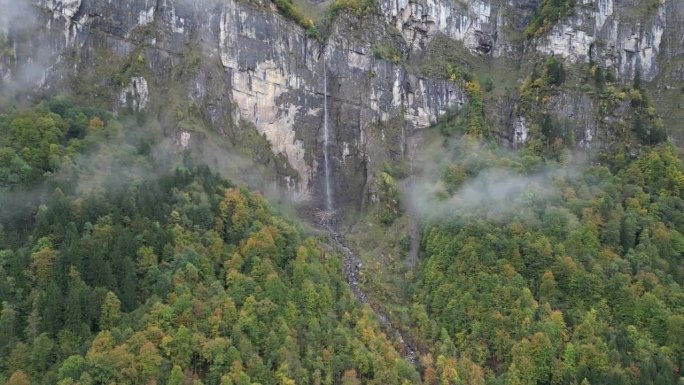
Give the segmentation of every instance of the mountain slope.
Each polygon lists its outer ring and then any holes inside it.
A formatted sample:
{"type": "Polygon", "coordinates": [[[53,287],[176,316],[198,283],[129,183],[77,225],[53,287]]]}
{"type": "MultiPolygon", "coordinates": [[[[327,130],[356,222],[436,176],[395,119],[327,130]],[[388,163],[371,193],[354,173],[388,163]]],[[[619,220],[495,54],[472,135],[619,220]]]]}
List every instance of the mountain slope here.
{"type": "MultiPolygon", "coordinates": [[[[361,309],[345,283],[339,256],[325,249],[321,242],[273,210],[261,195],[237,188],[203,167],[174,165],[153,156],[154,151],[136,145],[134,126],[121,126],[112,116],[93,109],[80,109],[61,101],[45,102],[31,111],[19,111],[3,116],[0,132],[38,133],[48,121],[59,121],[64,134],[53,146],[61,157],[45,176],[17,181],[12,177],[1,180],[3,202],[22,205],[10,194],[40,191],[35,202],[26,201],[16,216],[2,211],[1,253],[0,312],[0,372],[8,384],[33,383],[87,384],[194,383],[216,384],[366,383],[414,383],[419,380],[416,370],[397,353],[369,309],[361,309]],[[82,120],[91,122],[84,133],[74,130],[82,120]],[[77,143],[91,143],[72,152],[77,143]]],[[[31,160],[28,151],[2,162],[2,176],[18,162],[31,160]]]]}

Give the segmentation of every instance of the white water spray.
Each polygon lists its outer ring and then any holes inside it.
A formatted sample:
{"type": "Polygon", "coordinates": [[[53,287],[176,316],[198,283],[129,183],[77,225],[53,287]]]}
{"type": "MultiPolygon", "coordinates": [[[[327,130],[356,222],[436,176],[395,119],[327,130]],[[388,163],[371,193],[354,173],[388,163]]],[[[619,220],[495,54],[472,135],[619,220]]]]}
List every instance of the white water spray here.
{"type": "Polygon", "coordinates": [[[324,64],[324,136],[323,150],[325,173],[325,201],[324,203],[326,212],[332,212],[333,210],[332,193],[330,183],[330,178],[331,174],[329,158],[329,136],[327,102],[328,98],[327,91],[327,69],[324,64]]]}

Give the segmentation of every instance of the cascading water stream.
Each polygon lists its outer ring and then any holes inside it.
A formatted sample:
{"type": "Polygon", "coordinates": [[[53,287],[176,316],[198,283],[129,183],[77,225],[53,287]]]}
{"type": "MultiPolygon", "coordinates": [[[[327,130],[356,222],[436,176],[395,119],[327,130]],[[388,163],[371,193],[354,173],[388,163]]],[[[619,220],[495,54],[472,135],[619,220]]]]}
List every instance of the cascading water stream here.
{"type": "Polygon", "coordinates": [[[324,134],[323,153],[324,157],[325,177],[325,193],[324,197],[325,201],[324,203],[325,211],[329,213],[333,211],[332,193],[330,183],[331,174],[329,156],[329,138],[328,115],[328,105],[327,82],[327,70],[324,65],[324,134]]]}

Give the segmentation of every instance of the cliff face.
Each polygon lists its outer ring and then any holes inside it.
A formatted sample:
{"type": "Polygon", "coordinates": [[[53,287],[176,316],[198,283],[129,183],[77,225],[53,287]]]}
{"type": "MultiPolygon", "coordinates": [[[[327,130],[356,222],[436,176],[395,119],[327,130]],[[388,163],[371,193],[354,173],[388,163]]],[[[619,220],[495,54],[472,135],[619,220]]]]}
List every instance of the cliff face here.
{"type": "Polygon", "coordinates": [[[269,10],[259,12],[234,2],[225,2],[220,6],[219,37],[219,54],[226,73],[229,99],[233,106],[233,123],[238,126],[241,120],[251,123],[270,142],[274,152],[285,154],[289,163],[297,172],[298,180],[292,187],[302,200],[312,198],[311,193],[321,189],[324,109],[324,86],[327,79],[330,145],[333,174],[332,190],[342,192],[335,198],[341,205],[356,200],[366,184],[368,164],[388,157],[380,151],[403,154],[415,130],[427,127],[450,107],[463,102],[463,94],[453,83],[410,76],[402,66],[375,58],[370,45],[378,38],[387,35],[386,26],[379,23],[360,33],[353,19],[341,18],[333,25],[332,37],[324,44],[308,38],[303,31],[269,10]],[[398,123],[395,118],[402,116],[398,123]]]}
{"type": "Polygon", "coordinates": [[[554,54],[573,62],[587,62],[591,60],[607,68],[611,69],[622,78],[631,80],[638,67],[644,80],[653,80],[658,74],[663,64],[684,53],[681,38],[684,34],[684,25],[681,21],[684,14],[684,3],[674,0],[662,1],[653,1],[651,7],[645,4],[650,2],[635,0],[598,0],[594,2],[587,0],[583,0],[575,14],[558,24],[545,36],[536,41],[538,51],[545,54],[554,54]]]}
{"type": "Polygon", "coordinates": [[[521,36],[535,12],[539,2],[534,0],[511,0],[503,2],[492,0],[450,1],[416,0],[383,0],[381,5],[386,21],[401,31],[407,43],[414,50],[422,50],[437,33],[461,42],[472,54],[489,55],[495,57],[522,57],[525,52],[533,52],[561,57],[572,63],[594,61],[614,70],[621,76],[631,79],[636,68],[640,67],[644,80],[651,80],[659,74],[659,62],[666,62],[684,53],[684,46],[680,38],[684,35],[684,3],[676,0],[578,0],[573,14],[562,19],[547,33],[528,42],[523,40],[521,36]]]}
{"type": "Polygon", "coordinates": [[[322,144],[324,72],[328,78],[328,101],[333,169],[333,189],[340,192],[335,199],[341,205],[362,201],[370,164],[395,156],[403,156],[416,130],[427,127],[449,108],[463,103],[463,93],[454,83],[412,76],[400,65],[375,58],[371,46],[378,36],[388,35],[387,26],[380,22],[362,33],[353,18],[341,17],[334,23],[332,37],[325,44],[307,37],[306,32],[277,13],[270,4],[245,4],[234,1],[207,1],[196,3],[162,0],[141,0],[113,3],[106,1],[40,1],[33,17],[30,44],[16,46],[24,30],[14,29],[13,59],[4,61],[1,72],[8,83],[23,76],[13,71],[41,58],[45,61],[36,65],[40,73],[29,84],[53,90],[62,87],[107,101],[117,108],[123,105],[160,117],[168,134],[182,133],[186,138],[193,133],[166,117],[168,110],[186,111],[188,102],[194,104],[199,118],[236,141],[242,138],[240,131],[253,128],[270,143],[272,152],[287,163],[278,166],[283,172],[283,182],[298,200],[317,202],[322,184],[322,144]]]}
{"type": "MultiPolygon", "coordinates": [[[[578,66],[591,64],[615,75],[618,84],[630,85],[638,72],[655,101],[655,106],[662,117],[671,137],[677,141],[681,141],[681,123],[683,102],[681,87],[684,82],[682,56],[684,52],[684,22],[684,3],[676,0],[656,0],[652,1],[630,0],[582,0],[575,10],[574,14],[562,20],[552,28],[550,32],[531,41],[528,52],[559,57],[570,65],[578,66]]],[[[600,103],[592,102],[586,93],[573,93],[554,98],[555,109],[565,116],[571,117],[578,128],[578,139],[581,144],[590,144],[595,141],[611,143],[610,133],[600,131],[605,122],[615,118],[620,119],[621,114],[609,118],[602,114],[600,103]]]]}
{"type": "MultiPolygon", "coordinates": [[[[323,185],[323,137],[324,85],[327,80],[330,150],[335,205],[339,207],[364,202],[372,173],[386,163],[408,161],[419,149],[421,132],[449,109],[458,109],[465,101],[464,92],[455,83],[423,75],[405,63],[425,55],[434,40],[445,37],[464,48],[463,55],[494,65],[501,63],[523,63],[551,55],[563,58],[569,64],[595,62],[629,82],[636,68],[657,87],[656,98],[670,99],[679,89],[670,84],[683,81],[684,2],[667,0],[643,11],[640,0],[583,0],[572,15],[561,20],[546,34],[528,41],[521,36],[538,5],[536,0],[383,0],[378,4],[381,12],[361,19],[343,14],[335,19],[324,42],[308,37],[306,31],[278,13],[270,2],[151,0],[112,1],[100,0],[35,0],[31,5],[17,5],[0,20],[0,72],[4,88],[64,90],[113,108],[129,107],[160,123],[165,134],[177,137],[183,146],[189,145],[207,125],[239,146],[252,147],[265,139],[274,155],[267,159],[280,175],[279,181],[299,200],[320,207],[323,185]],[[388,46],[400,55],[399,60],[382,60],[377,47],[388,46]]],[[[509,95],[498,101],[503,107],[496,128],[508,142],[524,141],[527,136],[524,117],[514,115],[515,97],[509,95]]],[[[596,110],[590,101],[567,94],[556,98],[566,114],[577,116],[584,112],[582,142],[592,141],[596,110]]],[[[517,68],[509,68],[512,77],[522,77],[517,68]]]]}
{"type": "MultiPolygon", "coordinates": [[[[569,68],[594,65],[616,76],[618,83],[630,84],[637,69],[654,97],[656,107],[669,128],[671,138],[681,141],[681,122],[684,117],[684,99],[681,94],[684,80],[684,2],[677,0],[578,0],[570,15],[562,18],[549,31],[531,39],[524,38],[524,32],[541,2],[533,0],[481,1],[386,0],[381,2],[381,9],[388,24],[398,28],[414,55],[421,55],[436,37],[443,36],[461,43],[466,52],[480,60],[469,60],[479,66],[483,63],[495,71],[507,71],[520,82],[526,76],[533,63],[542,63],[549,56],[560,58],[569,68]]],[[[565,90],[552,98],[548,110],[571,122],[579,145],[589,145],[600,137],[599,127],[603,118],[598,103],[582,91],[565,90]]],[[[506,142],[514,144],[523,142],[529,138],[529,121],[516,109],[517,95],[496,101],[492,115],[498,115],[494,120],[495,129],[506,142]]],[[[582,79],[570,77],[570,81],[579,85],[582,79]]],[[[611,140],[604,136],[601,140],[611,140]]]]}
{"type": "Polygon", "coordinates": [[[504,2],[493,0],[456,1],[442,0],[420,0],[416,1],[402,0],[382,0],[381,8],[387,22],[398,29],[413,50],[423,50],[438,33],[461,43],[474,55],[489,55],[495,57],[520,57],[522,53],[522,42],[518,33],[524,29],[537,8],[538,0],[511,0],[504,2]]]}

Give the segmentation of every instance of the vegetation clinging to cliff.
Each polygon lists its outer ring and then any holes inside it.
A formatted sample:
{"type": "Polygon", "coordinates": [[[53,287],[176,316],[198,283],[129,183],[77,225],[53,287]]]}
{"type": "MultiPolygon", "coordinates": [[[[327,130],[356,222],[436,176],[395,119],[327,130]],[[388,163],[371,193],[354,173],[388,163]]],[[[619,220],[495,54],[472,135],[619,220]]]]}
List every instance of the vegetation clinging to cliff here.
{"type": "Polygon", "coordinates": [[[528,38],[539,36],[551,30],[557,22],[571,13],[575,5],[575,0],[542,0],[542,1],[537,11],[530,24],[525,31],[525,37],[528,38]]]}
{"type": "Polygon", "coordinates": [[[320,38],[318,31],[312,19],[303,15],[301,11],[293,4],[291,0],[273,0],[279,10],[286,16],[294,21],[302,27],[307,30],[308,36],[316,39],[320,38]]]}

